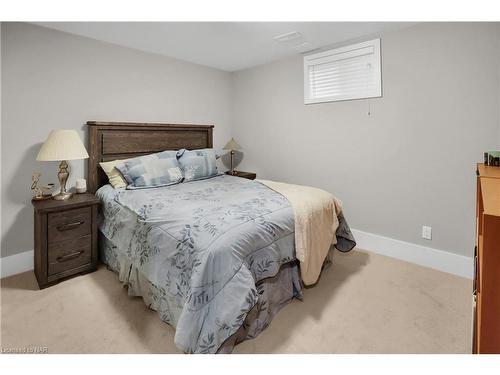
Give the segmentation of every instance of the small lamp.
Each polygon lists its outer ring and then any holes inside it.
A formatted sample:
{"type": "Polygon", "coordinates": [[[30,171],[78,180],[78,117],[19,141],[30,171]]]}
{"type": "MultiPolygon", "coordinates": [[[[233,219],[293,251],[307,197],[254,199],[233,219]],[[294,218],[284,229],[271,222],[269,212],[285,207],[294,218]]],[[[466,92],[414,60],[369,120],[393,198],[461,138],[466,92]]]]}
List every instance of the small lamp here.
{"type": "Polygon", "coordinates": [[[70,198],[73,194],[66,191],[66,184],[69,174],[67,160],[87,159],[89,156],[78,134],[75,130],[52,130],[40,150],[36,159],[39,161],[60,161],[58,177],[60,185],[60,192],[52,198],[59,200],[65,200],[70,198]]]}
{"type": "Polygon", "coordinates": [[[233,139],[235,138],[231,138],[231,140],[227,142],[223,149],[226,150],[230,150],[230,166],[231,168],[230,173],[231,175],[235,175],[238,173],[234,171],[233,164],[233,159],[234,151],[237,151],[242,149],[240,145],[233,139]]]}

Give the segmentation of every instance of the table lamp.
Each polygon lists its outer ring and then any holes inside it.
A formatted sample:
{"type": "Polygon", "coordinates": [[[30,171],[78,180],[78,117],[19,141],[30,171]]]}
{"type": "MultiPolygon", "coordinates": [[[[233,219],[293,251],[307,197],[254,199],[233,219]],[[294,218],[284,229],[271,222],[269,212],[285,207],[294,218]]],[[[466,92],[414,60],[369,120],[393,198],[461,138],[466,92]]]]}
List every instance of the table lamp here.
{"type": "Polygon", "coordinates": [[[231,175],[235,175],[237,173],[234,171],[233,164],[233,159],[234,151],[238,151],[242,149],[240,145],[233,139],[235,138],[231,138],[231,140],[227,142],[223,149],[226,150],[230,150],[230,173],[231,175]]]}
{"type": "Polygon", "coordinates": [[[36,159],[39,161],[60,161],[58,176],[60,187],[60,192],[52,198],[59,200],[65,200],[70,198],[73,194],[66,191],[66,184],[69,174],[67,160],[75,160],[88,158],[89,156],[78,134],[75,130],[52,130],[40,150],[36,159]]]}

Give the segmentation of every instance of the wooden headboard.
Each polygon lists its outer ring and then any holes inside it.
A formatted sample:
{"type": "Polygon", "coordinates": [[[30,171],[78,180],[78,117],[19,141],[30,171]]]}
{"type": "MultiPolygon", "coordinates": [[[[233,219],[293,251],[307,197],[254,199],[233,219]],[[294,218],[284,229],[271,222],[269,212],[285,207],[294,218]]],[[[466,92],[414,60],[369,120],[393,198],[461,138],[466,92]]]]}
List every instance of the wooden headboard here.
{"type": "Polygon", "coordinates": [[[98,188],[108,183],[106,175],[100,167],[98,162],[120,159],[124,159],[165,150],[213,148],[213,125],[197,125],[150,123],[108,122],[88,121],[89,147],[88,172],[88,191],[92,193],[96,192],[98,188]]]}

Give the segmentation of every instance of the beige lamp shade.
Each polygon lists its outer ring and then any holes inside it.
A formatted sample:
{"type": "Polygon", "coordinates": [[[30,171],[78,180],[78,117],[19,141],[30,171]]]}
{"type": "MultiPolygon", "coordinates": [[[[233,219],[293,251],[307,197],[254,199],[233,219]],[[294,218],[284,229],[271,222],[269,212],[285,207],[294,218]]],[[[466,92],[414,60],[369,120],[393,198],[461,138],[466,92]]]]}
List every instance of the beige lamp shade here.
{"type": "Polygon", "coordinates": [[[64,130],[52,130],[40,150],[36,159],[40,161],[57,161],[83,159],[88,158],[89,156],[78,134],[75,130],[64,130]]]}
{"type": "Polygon", "coordinates": [[[233,139],[235,138],[231,138],[231,140],[227,142],[223,149],[226,150],[235,150],[237,151],[242,149],[240,145],[233,139]]]}

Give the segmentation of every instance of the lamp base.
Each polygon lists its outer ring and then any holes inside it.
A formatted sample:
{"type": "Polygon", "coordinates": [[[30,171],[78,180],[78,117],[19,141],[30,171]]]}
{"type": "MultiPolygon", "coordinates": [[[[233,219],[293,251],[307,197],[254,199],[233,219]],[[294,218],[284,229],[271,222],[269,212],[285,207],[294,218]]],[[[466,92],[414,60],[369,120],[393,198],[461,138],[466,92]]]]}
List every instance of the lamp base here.
{"type": "Polygon", "coordinates": [[[58,177],[60,185],[60,192],[52,198],[56,199],[54,200],[66,200],[72,197],[73,194],[66,191],[66,183],[69,176],[68,166],[67,162],[64,160],[60,162],[59,168],[58,177]]]}
{"type": "Polygon", "coordinates": [[[73,195],[73,193],[65,192],[63,193],[59,193],[53,196],[53,199],[56,200],[66,200],[72,197],[73,195]]]}

